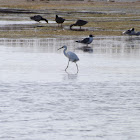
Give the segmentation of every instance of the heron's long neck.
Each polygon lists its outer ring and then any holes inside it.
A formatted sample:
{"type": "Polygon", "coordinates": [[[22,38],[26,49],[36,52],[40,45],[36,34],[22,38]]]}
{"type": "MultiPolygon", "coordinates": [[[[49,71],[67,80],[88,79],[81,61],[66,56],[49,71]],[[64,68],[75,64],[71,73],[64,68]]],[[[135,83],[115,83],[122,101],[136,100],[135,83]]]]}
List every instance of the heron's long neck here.
{"type": "Polygon", "coordinates": [[[67,57],[66,51],[67,49],[66,47],[63,51],[65,56],[67,57]]]}

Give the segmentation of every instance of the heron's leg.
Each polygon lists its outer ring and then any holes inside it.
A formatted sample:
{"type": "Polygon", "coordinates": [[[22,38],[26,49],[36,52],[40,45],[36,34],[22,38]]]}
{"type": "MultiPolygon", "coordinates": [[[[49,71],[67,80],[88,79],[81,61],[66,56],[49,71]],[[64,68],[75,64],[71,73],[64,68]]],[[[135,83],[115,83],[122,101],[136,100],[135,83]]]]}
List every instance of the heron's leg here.
{"type": "Polygon", "coordinates": [[[69,65],[69,61],[70,61],[69,59],[68,64],[65,70],[66,71],[69,65]]]}
{"type": "Polygon", "coordinates": [[[77,74],[79,70],[78,67],[77,63],[75,62],[77,69],[77,74]]]}

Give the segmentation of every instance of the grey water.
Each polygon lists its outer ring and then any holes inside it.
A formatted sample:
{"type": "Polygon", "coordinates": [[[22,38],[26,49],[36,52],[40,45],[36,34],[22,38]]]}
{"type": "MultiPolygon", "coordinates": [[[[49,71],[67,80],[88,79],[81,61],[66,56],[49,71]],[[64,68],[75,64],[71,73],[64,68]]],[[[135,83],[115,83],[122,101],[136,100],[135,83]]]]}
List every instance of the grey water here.
{"type": "Polygon", "coordinates": [[[108,37],[96,37],[91,45],[87,48],[81,44],[78,44],[74,41],[79,38],[26,38],[12,39],[4,38],[0,39],[0,140],[113,140],[140,140],[140,37],[108,37]],[[79,68],[79,73],[76,73],[76,67],[74,63],[71,63],[66,73],[65,70],[68,62],[67,58],[63,55],[63,50],[56,50],[63,45],[67,45],[69,51],[72,51],[76,53],[81,61],[77,62],[79,68]]]}

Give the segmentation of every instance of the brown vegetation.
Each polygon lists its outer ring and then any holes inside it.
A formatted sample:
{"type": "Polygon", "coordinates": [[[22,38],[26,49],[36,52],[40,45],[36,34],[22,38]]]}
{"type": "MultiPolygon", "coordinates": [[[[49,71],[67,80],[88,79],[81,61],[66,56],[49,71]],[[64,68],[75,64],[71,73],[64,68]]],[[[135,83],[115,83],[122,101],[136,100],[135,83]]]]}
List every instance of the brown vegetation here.
{"type": "Polygon", "coordinates": [[[12,33],[12,37],[16,37],[20,36],[29,37],[37,36],[41,37],[50,36],[76,35],[87,35],[91,33],[95,35],[121,35],[121,32],[132,27],[135,27],[137,31],[140,31],[140,3],[138,2],[127,3],[127,2],[123,3],[117,2],[76,2],[75,1],[71,2],[58,2],[51,1],[53,2],[44,1],[40,2],[36,1],[31,1],[27,2],[26,0],[0,0],[0,6],[1,8],[12,9],[16,14],[15,9],[20,11],[16,12],[19,16],[18,18],[17,14],[15,19],[15,14],[1,12],[0,14],[1,16],[1,20],[9,15],[13,17],[6,20],[18,20],[22,22],[23,20],[28,19],[29,21],[29,17],[36,14],[40,14],[48,18],[48,20],[54,21],[55,17],[55,14],[61,15],[65,18],[67,22],[64,22],[64,28],[57,27],[57,24],[43,24],[42,23],[43,27],[31,27],[30,25],[30,30],[24,30],[24,27],[21,31],[15,30],[1,30],[0,38],[1,37],[9,37],[12,33]],[[83,31],[73,31],[69,30],[69,25],[75,22],[78,19],[83,19],[89,21],[89,22],[85,27],[84,25],[83,31]],[[23,11],[20,10],[22,9],[23,11]]]}

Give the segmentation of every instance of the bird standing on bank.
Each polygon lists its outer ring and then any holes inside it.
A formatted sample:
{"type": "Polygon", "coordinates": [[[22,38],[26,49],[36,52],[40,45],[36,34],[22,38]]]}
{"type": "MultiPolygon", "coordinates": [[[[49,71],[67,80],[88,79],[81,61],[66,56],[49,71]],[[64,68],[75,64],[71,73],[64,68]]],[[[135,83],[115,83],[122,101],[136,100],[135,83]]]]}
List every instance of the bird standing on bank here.
{"type": "Polygon", "coordinates": [[[135,35],[139,36],[140,34],[140,32],[135,32],[135,29],[133,28],[130,29],[125,31],[124,30],[123,34],[130,35],[130,36],[135,35]]]}
{"type": "Polygon", "coordinates": [[[73,26],[80,26],[80,30],[81,30],[81,26],[82,26],[88,23],[87,21],[83,20],[77,20],[76,23],[70,25],[70,29],[72,29],[73,26]]]}
{"type": "Polygon", "coordinates": [[[131,28],[131,29],[124,31],[123,34],[130,35],[134,35],[135,33],[134,28],[131,28]]]}
{"type": "Polygon", "coordinates": [[[77,69],[77,74],[79,70],[78,71],[78,66],[76,62],[80,60],[79,59],[78,56],[74,53],[69,51],[67,52],[66,53],[67,47],[68,46],[64,46],[58,49],[59,50],[63,48],[64,50],[63,51],[64,55],[68,58],[68,64],[65,70],[66,71],[69,65],[70,60],[71,62],[75,62],[77,69]]]}
{"type": "Polygon", "coordinates": [[[78,43],[86,44],[88,47],[88,44],[92,43],[94,35],[93,37],[93,35],[89,35],[89,37],[87,38],[85,38],[82,40],[75,41],[78,43]]]}
{"type": "Polygon", "coordinates": [[[57,14],[55,19],[56,23],[58,23],[58,27],[60,23],[61,24],[61,28],[63,23],[64,23],[65,19],[61,17],[60,18],[57,14]]]}
{"type": "Polygon", "coordinates": [[[48,20],[39,15],[36,15],[29,18],[35,21],[39,22],[43,20],[47,22],[48,24],[48,20]]]}

